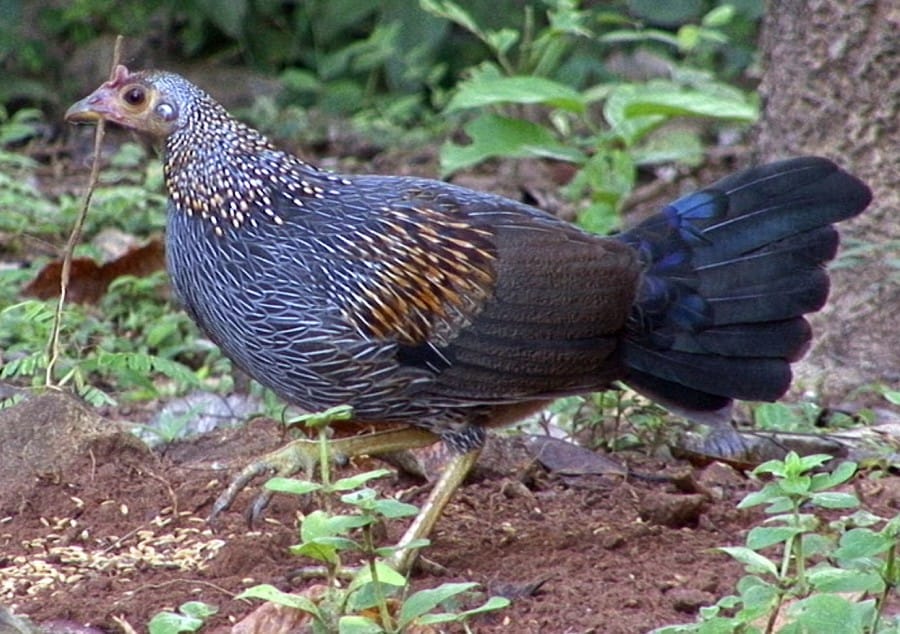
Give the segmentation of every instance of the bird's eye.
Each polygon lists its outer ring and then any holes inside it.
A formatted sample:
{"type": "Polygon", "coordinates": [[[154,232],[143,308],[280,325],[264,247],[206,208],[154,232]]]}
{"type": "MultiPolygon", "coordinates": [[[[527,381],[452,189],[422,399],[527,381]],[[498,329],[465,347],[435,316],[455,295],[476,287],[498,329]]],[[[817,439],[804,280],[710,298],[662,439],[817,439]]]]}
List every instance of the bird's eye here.
{"type": "Polygon", "coordinates": [[[124,99],[129,105],[136,106],[143,104],[146,98],[145,91],[139,87],[134,87],[124,92],[124,99]]]}

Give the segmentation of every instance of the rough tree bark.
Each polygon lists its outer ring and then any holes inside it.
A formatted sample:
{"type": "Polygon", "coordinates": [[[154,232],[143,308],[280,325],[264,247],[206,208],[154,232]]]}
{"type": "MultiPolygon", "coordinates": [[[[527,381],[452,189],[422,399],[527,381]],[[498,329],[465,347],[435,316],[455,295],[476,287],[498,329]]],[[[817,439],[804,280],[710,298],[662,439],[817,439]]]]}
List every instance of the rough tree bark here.
{"type": "Polygon", "coordinates": [[[832,298],[825,310],[812,319],[817,338],[807,360],[797,368],[797,386],[834,405],[861,387],[873,384],[900,386],[900,3],[895,0],[776,0],[769,3],[761,37],[763,114],[755,140],[762,159],[775,159],[793,155],[814,154],[828,156],[865,180],[874,191],[875,200],[864,215],[842,227],[844,251],[858,257],[839,259],[833,273],[832,298]]]}

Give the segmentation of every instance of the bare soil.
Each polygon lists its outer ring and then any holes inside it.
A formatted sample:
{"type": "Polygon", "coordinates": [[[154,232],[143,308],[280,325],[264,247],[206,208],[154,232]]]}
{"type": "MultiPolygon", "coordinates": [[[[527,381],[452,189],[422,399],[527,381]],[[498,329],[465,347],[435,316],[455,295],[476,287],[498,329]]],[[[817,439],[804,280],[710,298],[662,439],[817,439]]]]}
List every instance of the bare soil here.
{"type": "MultiPolygon", "coordinates": [[[[306,562],[291,557],[286,548],[297,540],[295,526],[301,502],[277,497],[261,525],[251,532],[242,513],[253,493],[245,493],[213,530],[204,519],[233,470],[222,470],[219,455],[239,465],[260,450],[274,448],[284,440],[277,424],[260,421],[239,431],[219,433],[171,449],[164,455],[153,454],[118,435],[98,437],[66,470],[35,478],[2,506],[2,604],[38,623],[62,620],[117,631],[113,617],[121,616],[139,631],[157,611],[174,608],[187,600],[202,600],[221,609],[210,625],[223,627],[248,614],[255,606],[231,597],[254,583],[271,583],[285,590],[297,590],[316,581],[289,581],[290,572],[306,562]]],[[[665,526],[666,512],[652,522],[640,519],[646,499],[680,496],[668,486],[619,477],[587,476],[568,480],[541,473],[535,477],[484,479],[469,484],[457,495],[442,518],[426,556],[448,571],[438,576],[417,571],[413,576],[414,587],[428,587],[447,581],[479,581],[489,592],[517,595],[511,608],[475,622],[477,632],[641,632],[658,625],[690,619],[698,607],[729,591],[742,572],[714,547],[740,542],[752,518],[733,507],[747,486],[736,477],[682,526],[665,526]],[[529,597],[528,585],[540,585],[529,597]]],[[[400,476],[384,485],[384,494],[400,494],[422,483],[400,476]]],[[[667,466],[643,459],[637,462],[642,470],[657,471],[667,466]]],[[[398,538],[403,525],[388,526],[386,538],[398,538]]],[[[372,465],[347,466],[339,475],[372,465]]]]}
{"type": "MultiPolygon", "coordinates": [[[[123,620],[141,632],[155,613],[196,599],[219,607],[204,632],[226,632],[258,606],[233,597],[251,584],[266,583],[298,593],[322,581],[293,576],[306,561],[290,556],[287,547],[297,541],[296,523],[313,502],[276,496],[263,521],[250,530],[243,514],[255,491],[240,494],[236,506],[211,527],[206,521],[212,502],[239,466],[285,441],[282,425],[262,418],[238,430],[214,433],[169,447],[164,454],[151,452],[109,420],[107,431],[97,432],[97,416],[82,437],[70,429],[71,451],[56,458],[57,466],[6,478],[0,504],[0,604],[52,632],[121,632],[123,620]]],[[[477,581],[487,593],[511,596],[512,607],[473,620],[473,632],[640,633],[662,625],[693,620],[699,608],[732,591],[743,570],[715,547],[740,544],[760,515],[735,509],[738,499],[757,486],[729,467],[716,463],[703,468],[636,455],[615,454],[636,473],[679,473],[680,487],[633,476],[607,475],[563,476],[518,459],[504,465],[486,464],[450,503],[425,554],[429,564],[414,571],[411,582],[416,590],[450,581],[477,581]]],[[[71,400],[50,394],[8,411],[0,422],[7,444],[15,430],[30,435],[17,413],[52,428],[63,412],[82,409],[71,400]]],[[[860,478],[853,485],[870,509],[891,517],[900,507],[900,478],[860,478]]],[[[419,480],[400,474],[381,483],[383,495],[405,495],[420,503],[426,493],[419,480]]],[[[377,466],[375,461],[365,460],[339,469],[340,476],[377,466]]],[[[385,526],[385,542],[399,538],[403,524],[385,526]]],[[[503,448],[516,440],[496,440],[503,448]]]]}

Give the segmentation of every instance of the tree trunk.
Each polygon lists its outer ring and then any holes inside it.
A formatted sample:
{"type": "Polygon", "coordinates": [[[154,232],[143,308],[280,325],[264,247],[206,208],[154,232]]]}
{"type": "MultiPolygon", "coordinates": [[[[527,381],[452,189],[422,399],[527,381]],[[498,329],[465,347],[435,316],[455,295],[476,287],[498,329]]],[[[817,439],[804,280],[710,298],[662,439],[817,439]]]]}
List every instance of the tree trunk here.
{"type": "MultiPolygon", "coordinates": [[[[827,403],[837,404],[855,390],[874,384],[900,387],[900,163],[900,4],[895,0],[777,0],[769,3],[761,38],[763,78],[760,90],[764,105],[756,140],[762,159],[770,160],[794,155],[813,154],[828,156],[870,184],[875,198],[868,210],[860,217],[842,226],[843,252],[833,268],[832,297],[827,307],[812,319],[815,332],[814,344],[806,361],[798,365],[796,386],[827,403]]],[[[885,401],[870,396],[862,401],[883,406],[885,401]]]]}

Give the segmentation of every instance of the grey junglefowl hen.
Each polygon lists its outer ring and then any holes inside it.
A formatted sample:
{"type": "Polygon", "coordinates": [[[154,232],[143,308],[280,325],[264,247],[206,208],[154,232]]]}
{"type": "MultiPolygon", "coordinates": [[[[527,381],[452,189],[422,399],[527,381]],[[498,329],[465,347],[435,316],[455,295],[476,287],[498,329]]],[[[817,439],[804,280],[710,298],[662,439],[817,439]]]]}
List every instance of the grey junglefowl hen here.
{"type": "MultiPolygon", "coordinates": [[[[333,442],[338,454],[379,453],[444,441],[455,454],[402,543],[426,536],[479,454],[487,427],[513,422],[560,396],[602,390],[618,379],[675,411],[706,422],[727,421],[732,399],[775,401],[791,381],[790,363],[801,357],[812,336],[803,315],[821,308],[830,287],[824,265],[835,256],[839,237],[832,224],[859,214],[871,200],[867,186],[825,158],[803,157],[744,170],[670,204],[643,223],[615,237],[593,236],[544,212],[512,200],[424,178],[332,174],[276,148],[263,135],[235,119],[208,94],[175,73],[131,70],[119,65],[113,78],[70,108],[66,116],[72,122],[108,121],[133,130],[161,148],[168,197],[167,260],[176,294],[202,329],[238,367],[291,403],[312,411],[349,404],[357,420],[370,424],[403,423],[407,426],[333,442]]],[[[310,441],[297,440],[246,468],[216,503],[213,514],[223,511],[252,477],[268,470],[287,475],[316,460],[310,441]]],[[[412,556],[402,550],[395,564],[408,568],[412,556]]]]}

